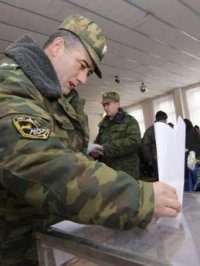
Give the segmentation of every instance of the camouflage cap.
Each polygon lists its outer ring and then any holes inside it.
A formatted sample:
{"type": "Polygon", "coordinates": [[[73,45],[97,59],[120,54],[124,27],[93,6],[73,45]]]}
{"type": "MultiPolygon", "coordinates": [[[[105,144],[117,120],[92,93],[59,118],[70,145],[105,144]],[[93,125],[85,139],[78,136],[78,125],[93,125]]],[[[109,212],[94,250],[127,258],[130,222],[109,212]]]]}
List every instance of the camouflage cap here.
{"type": "Polygon", "coordinates": [[[94,70],[98,77],[101,78],[102,76],[100,69],[100,62],[102,59],[107,50],[106,40],[101,30],[98,26],[98,25],[89,19],[79,14],[73,14],[66,18],[63,22],[58,28],[59,29],[64,29],[70,31],[80,38],[81,41],[86,49],[92,60],[94,64],[95,69],[94,70]]]}
{"type": "Polygon", "coordinates": [[[105,104],[103,103],[108,103],[114,101],[120,101],[120,97],[118,93],[114,92],[106,92],[108,93],[104,93],[102,96],[102,101],[101,103],[105,104]]]}

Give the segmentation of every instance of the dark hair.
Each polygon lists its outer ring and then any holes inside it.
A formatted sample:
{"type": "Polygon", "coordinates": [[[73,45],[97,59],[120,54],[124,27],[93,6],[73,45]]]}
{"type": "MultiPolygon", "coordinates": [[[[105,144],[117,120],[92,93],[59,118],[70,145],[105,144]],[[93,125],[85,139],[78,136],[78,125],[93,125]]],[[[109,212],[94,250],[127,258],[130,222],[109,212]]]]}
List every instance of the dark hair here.
{"type": "Polygon", "coordinates": [[[155,119],[156,117],[156,121],[165,120],[168,118],[167,114],[166,113],[162,111],[158,111],[156,114],[155,119]]]}
{"type": "Polygon", "coordinates": [[[174,128],[174,124],[170,122],[168,122],[168,125],[173,128],[174,128]]]}
{"type": "Polygon", "coordinates": [[[51,35],[49,37],[43,46],[44,50],[45,49],[53,42],[55,38],[60,37],[62,37],[65,43],[65,47],[69,48],[70,49],[72,47],[77,46],[82,44],[80,39],[73,33],[69,31],[60,29],[61,30],[58,30],[51,35]]]}
{"type": "Polygon", "coordinates": [[[192,127],[193,129],[193,126],[192,122],[188,119],[184,119],[184,120],[186,127],[186,132],[188,132],[192,127]]]}

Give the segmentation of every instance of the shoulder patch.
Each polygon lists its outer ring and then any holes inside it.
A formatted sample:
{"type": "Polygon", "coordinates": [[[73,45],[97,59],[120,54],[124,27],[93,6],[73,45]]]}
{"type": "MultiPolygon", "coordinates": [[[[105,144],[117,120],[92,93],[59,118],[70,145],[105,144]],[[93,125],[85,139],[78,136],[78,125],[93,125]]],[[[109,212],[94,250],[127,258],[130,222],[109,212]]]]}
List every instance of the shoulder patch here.
{"type": "Polygon", "coordinates": [[[45,140],[48,139],[50,133],[50,129],[46,128],[43,127],[44,124],[43,121],[37,118],[32,117],[28,116],[23,116],[25,117],[21,117],[13,118],[12,120],[14,125],[22,137],[32,139],[41,139],[45,140]]]}

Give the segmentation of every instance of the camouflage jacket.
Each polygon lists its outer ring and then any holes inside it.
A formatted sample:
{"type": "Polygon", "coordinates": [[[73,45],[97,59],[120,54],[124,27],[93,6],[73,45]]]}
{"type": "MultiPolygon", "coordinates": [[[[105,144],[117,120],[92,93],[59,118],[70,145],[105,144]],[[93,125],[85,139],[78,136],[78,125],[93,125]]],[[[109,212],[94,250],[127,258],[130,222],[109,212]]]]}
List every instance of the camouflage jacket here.
{"type": "Polygon", "coordinates": [[[74,107],[71,102],[73,97],[61,97],[59,83],[51,63],[39,47],[34,51],[36,44],[26,40],[20,40],[22,44],[11,46],[7,51],[8,57],[0,61],[0,172],[0,257],[1,265],[35,265],[36,258],[34,240],[34,231],[40,228],[47,228],[49,224],[66,219],[85,224],[95,224],[113,228],[127,229],[135,225],[146,226],[152,218],[153,210],[153,196],[152,183],[138,182],[123,172],[117,172],[103,164],[89,159],[84,153],[87,143],[88,133],[85,129],[85,118],[79,114],[79,106],[75,100],[74,107]],[[22,57],[26,56],[28,49],[32,49],[34,60],[30,62],[31,58],[25,58],[25,64],[22,57]],[[29,68],[31,63],[37,65],[33,71],[29,68]],[[28,43],[27,49],[22,49],[28,43]]]}
{"type": "Polygon", "coordinates": [[[104,150],[104,155],[99,160],[103,162],[116,170],[120,170],[124,171],[130,175],[137,179],[139,178],[139,163],[138,150],[140,143],[141,136],[139,127],[138,123],[135,118],[125,112],[120,108],[118,112],[112,120],[107,116],[100,122],[99,127],[99,131],[97,136],[95,142],[103,146],[104,150]]]}

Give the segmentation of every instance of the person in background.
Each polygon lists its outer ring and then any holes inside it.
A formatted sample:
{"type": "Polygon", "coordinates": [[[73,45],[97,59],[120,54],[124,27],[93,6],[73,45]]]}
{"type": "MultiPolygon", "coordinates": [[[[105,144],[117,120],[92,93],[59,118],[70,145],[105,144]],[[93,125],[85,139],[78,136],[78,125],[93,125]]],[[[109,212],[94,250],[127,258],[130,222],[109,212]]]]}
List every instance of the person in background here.
{"type": "Polygon", "coordinates": [[[186,149],[189,151],[194,151],[197,159],[200,158],[200,132],[195,128],[190,120],[185,118],[184,120],[186,127],[186,149]]]}
{"type": "MultiPolygon", "coordinates": [[[[154,124],[147,128],[143,136],[141,143],[141,149],[142,157],[144,160],[143,165],[147,164],[148,170],[148,175],[153,177],[153,180],[151,177],[151,180],[156,181],[158,180],[158,170],[157,163],[156,144],[155,135],[154,124]]],[[[160,122],[167,123],[167,119],[168,117],[166,113],[160,110],[160,111],[157,112],[155,116],[155,123],[158,122],[160,122]]]]}
{"type": "Polygon", "coordinates": [[[198,125],[195,125],[194,127],[199,133],[199,129],[200,130],[198,125]]]}
{"type": "Polygon", "coordinates": [[[137,179],[139,178],[139,163],[138,150],[140,143],[141,136],[140,135],[140,131],[138,123],[135,118],[124,111],[120,106],[120,97],[118,93],[113,91],[102,94],[102,104],[106,115],[103,119],[99,124],[99,131],[94,143],[101,145],[102,149],[96,149],[91,152],[92,157],[108,165],[116,170],[120,170],[124,171],[130,175],[137,179]]]}
{"type": "MultiPolygon", "coordinates": [[[[185,146],[186,150],[185,157],[185,188],[183,188],[187,191],[193,189],[197,180],[197,172],[199,176],[199,168],[198,171],[194,168],[191,172],[191,170],[188,166],[187,162],[192,153],[193,154],[192,158],[193,156],[198,162],[200,159],[200,132],[194,127],[192,123],[189,119],[185,118],[184,120],[186,128],[186,141],[185,146]],[[191,182],[192,184],[192,189],[190,186],[191,182]]],[[[198,190],[199,188],[199,184],[200,184],[198,179],[198,190]]]]}
{"type": "Polygon", "coordinates": [[[79,97],[76,88],[85,83],[93,72],[101,78],[100,62],[106,51],[106,40],[99,26],[89,19],[79,14],[73,14],[68,17],[48,39],[43,50],[28,34],[22,37],[7,47],[4,58],[0,62],[0,129],[1,133],[0,144],[0,193],[1,197],[0,220],[0,255],[1,265],[38,265],[35,241],[35,231],[48,229],[49,225],[65,219],[84,224],[92,224],[101,225],[112,228],[128,229],[136,225],[144,227],[150,222],[153,216],[158,217],[162,216],[175,217],[180,211],[181,207],[174,188],[161,182],[149,183],[138,181],[124,172],[116,171],[102,163],[95,161],[87,156],[88,136],[87,117],[81,114],[84,102],[79,105],[79,97]]]}

